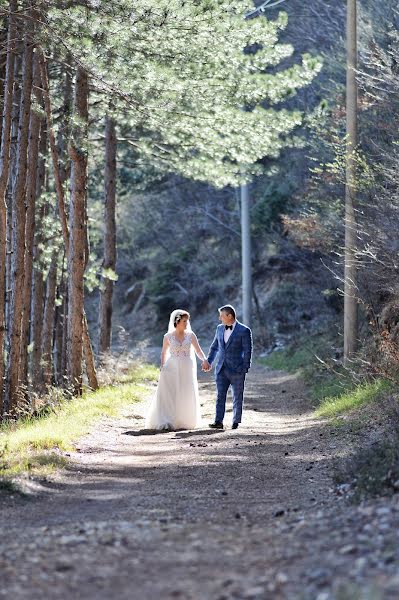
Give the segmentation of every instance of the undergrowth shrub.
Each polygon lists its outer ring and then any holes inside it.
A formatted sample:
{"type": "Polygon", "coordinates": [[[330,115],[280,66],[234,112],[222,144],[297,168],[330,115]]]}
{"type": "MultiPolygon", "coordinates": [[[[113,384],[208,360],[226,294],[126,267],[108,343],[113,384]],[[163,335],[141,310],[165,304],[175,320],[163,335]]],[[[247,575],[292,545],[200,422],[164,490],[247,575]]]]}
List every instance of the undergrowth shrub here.
{"type": "Polygon", "coordinates": [[[372,435],[366,430],[363,440],[352,454],[341,464],[336,466],[335,479],[337,484],[350,484],[350,495],[354,502],[358,502],[369,497],[391,494],[399,491],[399,403],[397,398],[391,395],[387,395],[378,401],[373,407],[374,419],[380,425],[372,435]]]}

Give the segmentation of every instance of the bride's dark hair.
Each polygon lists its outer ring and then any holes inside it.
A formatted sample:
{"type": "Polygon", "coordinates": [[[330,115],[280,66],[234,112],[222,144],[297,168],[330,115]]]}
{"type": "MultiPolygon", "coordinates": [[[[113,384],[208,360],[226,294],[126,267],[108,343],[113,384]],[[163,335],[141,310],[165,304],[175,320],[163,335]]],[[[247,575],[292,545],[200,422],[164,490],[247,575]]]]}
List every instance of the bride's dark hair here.
{"type": "Polygon", "coordinates": [[[190,315],[187,311],[183,310],[179,310],[175,316],[174,321],[174,328],[180,322],[183,316],[187,316],[189,320],[190,319],[190,315]]]}

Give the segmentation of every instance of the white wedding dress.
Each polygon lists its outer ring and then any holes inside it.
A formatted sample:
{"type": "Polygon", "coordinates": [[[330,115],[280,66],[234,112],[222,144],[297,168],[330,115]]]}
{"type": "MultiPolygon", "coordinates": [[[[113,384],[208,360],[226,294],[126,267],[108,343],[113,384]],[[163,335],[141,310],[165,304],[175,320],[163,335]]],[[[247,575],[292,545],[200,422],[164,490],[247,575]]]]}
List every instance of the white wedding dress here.
{"type": "Polygon", "coordinates": [[[199,398],[197,376],[197,365],[191,341],[192,333],[187,331],[181,344],[172,333],[167,333],[169,344],[169,355],[162,368],[156,392],[151,404],[146,418],[145,427],[149,429],[193,429],[201,425],[199,398]]]}

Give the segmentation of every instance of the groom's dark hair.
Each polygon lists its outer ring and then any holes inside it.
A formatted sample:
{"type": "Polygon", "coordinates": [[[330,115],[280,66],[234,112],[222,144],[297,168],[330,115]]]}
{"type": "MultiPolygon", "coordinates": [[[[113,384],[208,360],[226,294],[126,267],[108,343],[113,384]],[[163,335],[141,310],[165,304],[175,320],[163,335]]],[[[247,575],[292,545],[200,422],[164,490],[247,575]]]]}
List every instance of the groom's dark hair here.
{"type": "Polygon", "coordinates": [[[235,320],[236,318],[236,312],[233,306],[228,304],[223,306],[218,309],[219,312],[223,311],[224,312],[228,315],[231,315],[235,320]]]}

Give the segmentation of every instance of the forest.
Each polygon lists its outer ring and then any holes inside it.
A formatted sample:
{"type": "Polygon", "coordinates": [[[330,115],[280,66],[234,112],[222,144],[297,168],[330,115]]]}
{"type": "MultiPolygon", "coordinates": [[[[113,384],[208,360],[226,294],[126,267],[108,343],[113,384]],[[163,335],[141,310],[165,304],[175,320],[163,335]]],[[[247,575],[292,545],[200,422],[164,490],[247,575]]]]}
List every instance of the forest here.
{"type": "Polygon", "coordinates": [[[329,349],[324,358],[341,364],[344,353],[344,313],[352,310],[353,329],[346,364],[361,376],[380,374],[395,379],[398,353],[396,306],[396,166],[397,16],[396,2],[362,2],[356,20],[358,43],[353,83],[358,100],[351,118],[355,124],[353,150],[348,150],[347,135],[345,28],[346,3],[314,2],[305,6],[296,0],[245,7],[243,2],[148,2],[136,2],[133,14],[130,2],[2,2],[1,125],[0,195],[1,221],[0,383],[1,413],[7,416],[33,405],[39,392],[54,384],[81,393],[83,380],[94,390],[98,386],[96,367],[113,348],[149,338],[156,345],[170,311],[177,306],[191,310],[197,319],[197,327],[206,338],[217,306],[228,300],[241,307],[240,185],[249,187],[253,322],[258,350],[267,352],[294,344],[297,335],[324,340],[329,349]],[[345,202],[345,188],[354,190],[351,217],[345,202]],[[352,161],[353,185],[348,182],[348,162],[352,161]]]}
{"type": "Polygon", "coordinates": [[[0,0],[0,511],[2,592],[18,599],[52,598],[226,600],[394,600],[399,597],[399,501],[399,299],[399,9],[395,0],[0,0]],[[180,370],[171,404],[180,396],[182,415],[194,406],[189,426],[163,419],[161,426],[148,426],[149,403],[157,402],[174,363],[180,370]],[[246,335],[222,399],[220,372],[228,372],[227,347],[246,335]]]}

